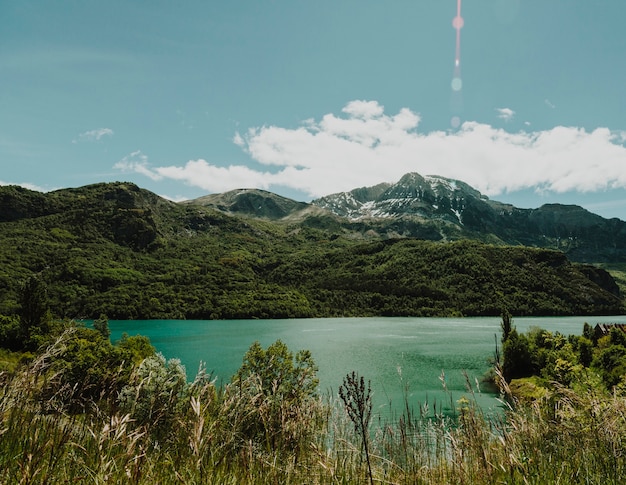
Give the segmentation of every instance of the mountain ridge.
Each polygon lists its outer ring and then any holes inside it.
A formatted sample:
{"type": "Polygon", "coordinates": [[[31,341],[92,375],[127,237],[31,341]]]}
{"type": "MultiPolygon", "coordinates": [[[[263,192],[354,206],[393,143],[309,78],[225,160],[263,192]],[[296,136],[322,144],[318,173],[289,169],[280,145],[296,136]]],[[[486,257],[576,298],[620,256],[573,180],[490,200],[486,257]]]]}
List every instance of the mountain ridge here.
{"type": "Polygon", "coordinates": [[[416,173],[407,173],[397,183],[383,183],[328,195],[314,200],[309,204],[288,199],[269,192],[250,189],[229,192],[187,201],[185,203],[206,205],[229,214],[261,217],[271,220],[307,221],[317,227],[326,227],[339,232],[365,238],[413,237],[438,241],[470,239],[497,244],[524,245],[561,250],[573,260],[583,262],[613,262],[626,261],[626,222],[616,218],[606,219],[579,206],[549,203],[536,208],[524,209],[490,199],[463,181],[433,175],[423,176],[416,173]],[[281,201],[282,212],[260,208],[252,210],[248,207],[260,201],[259,193],[263,193],[263,198],[277,206],[276,200],[281,201]],[[255,200],[245,201],[254,194],[255,200]]]}
{"type": "MultiPolygon", "coordinates": [[[[13,314],[19,307],[19,290],[25,279],[36,275],[48,285],[52,311],[58,316],[95,318],[103,312],[113,319],[212,318],[278,318],[387,315],[392,316],[498,315],[505,307],[515,315],[620,314],[626,311],[614,278],[604,269],[572,263],[562,251],[507,245],[492,234],[464,238],[459,225],[445,219],[433,220],[416,215],[352,221],[312,204],[295,203],[274,194],[252,190],[234,191],[219,202],[230,199],[239,215],[196,203],[175,203],[126,181],[65,189],[43,194],[14,187],[0,187],[0,314],[13,314]],[[481,238],[496,241],[486,245],[481,238]],[[441,245],[442,233],[449,238],[441,245]]],[[[398,200],[401,194],[384,185],[356,192],[362,200],[387,194],[387,200],[398,200]]],[[[415,212],[424,210],[421,200],[413,200],[415,212]]],[[[459,208],[471,207],[472,198],[467,197],[459,208]]],[[[437,192],[439,209],[444,192],[443,185],[437,192]]],[[[577,212],[565,207],[566,215],[577,212]]]]}

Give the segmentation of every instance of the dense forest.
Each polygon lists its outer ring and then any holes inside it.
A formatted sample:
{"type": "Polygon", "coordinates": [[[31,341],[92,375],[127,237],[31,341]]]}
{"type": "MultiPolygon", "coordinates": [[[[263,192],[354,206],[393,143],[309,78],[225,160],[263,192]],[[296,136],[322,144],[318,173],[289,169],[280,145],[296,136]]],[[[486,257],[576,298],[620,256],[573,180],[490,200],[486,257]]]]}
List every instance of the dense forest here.
{"type": "Polygon", "coordinates": [[[354,236],[325,219],[314,217],[288,223],[232,216],[215,209],[192,204],[176,204],[130,184],[101,184],[43,194],[16,187],[0,187],[0,313],[8,315],[17,313],[19,287],[34,274],[46,284],[52,313],[58,317],[94,318],[103,313],[114,319],[189,318],[208,319],[310,317],[383,315],[402,316],[497,315],[505,308],[517,315],[565,315],[616,314],[625,313],[619,287],[609,273],[598,267],[570,262],[562,252],[543,249],[489,244],[473,241],[434,242],[412,238],[365,239],[354,236]]]}

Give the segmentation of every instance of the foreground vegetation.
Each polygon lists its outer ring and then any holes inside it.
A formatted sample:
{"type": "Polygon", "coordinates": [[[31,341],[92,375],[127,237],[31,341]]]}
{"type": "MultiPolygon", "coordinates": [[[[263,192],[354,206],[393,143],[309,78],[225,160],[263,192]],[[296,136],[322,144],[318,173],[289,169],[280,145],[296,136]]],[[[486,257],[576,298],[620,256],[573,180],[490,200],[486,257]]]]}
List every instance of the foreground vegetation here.
{"type": "MultiPolygon", "coordinates": [[[[568,373],[561,372],[567,344],[543,350],[542,393],[518,398],[513,390],[520,380],[502,374],[501,368],[510,373],[512,325],[504,339],[502,367],[496,364],[495,377],[502,388],[502,409],[489,413],[475,405],[473,388],[468,381],[466,395],[457,402],[456,414],[448,417],[406,397],[405,412],[387,419],[372,419],[370,392],[366,378],[350,372],[336,395],[319,395],[315,362],[307,350],[293,354],[280,340],[265,349],[253,343],[232,381],[220,388],[202,369],[191,383],[178,359],[166,360],[142,337],[126,338],[116,345],[109,343],[107,322],[103,316],[92,330],[62,321],[45,339],[44,350],[22,355],[22,362],[0,374],[0,483],[122,483],[343,484],[374,483],[421,484],[557,484],[619,484],[626,473],[626,391],[624,366],[615,386],[602,376],[602,350],[625,342],[601,341],[591,353],[594,364],[568,373]]],[[[558,340],[560,336],[544,333],[543,341],[558,340]]]]}

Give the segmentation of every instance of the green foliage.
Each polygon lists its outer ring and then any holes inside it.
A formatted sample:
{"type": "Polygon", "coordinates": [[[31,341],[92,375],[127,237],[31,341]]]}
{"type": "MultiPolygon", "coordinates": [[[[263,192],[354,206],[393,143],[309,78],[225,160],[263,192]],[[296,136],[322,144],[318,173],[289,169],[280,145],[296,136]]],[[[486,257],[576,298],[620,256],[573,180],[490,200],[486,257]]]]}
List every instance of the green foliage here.
{"type": "Polygon", "coordinates": [[[508,381],[518,378],[531,376],[535,370],[533,364],[533,358],[528,338],[523,334],[519,334],[516,329],[512,329],[509,334],[507,339],[503,343],[502,353],[503,357],[503,376],[508,381]]]}
{"type": "Polygon", "coordinates": [[[4,373],[11,375],[15,373],[19,368],[22,365],[27,362],[31,359],[33,355],[29,353],[16,352],[9,350],[5,348],[0,348],[0,376],[4,373]]]}
{"type": "Polygon", "coordinates": [[[187,403],[186,399],[187,381],[185,369],[177,358],[166,360],[162,354],[157,354],[146,358],[140,363],[131,376],[128,383],[120,392],[119,403],[121,411],[128,414],[139,425],[149,425],[157,433],[154,438],[163,441],[171,434],[176,423],[176,418],[187,403]]]}
{"type": "Polygon", "coordinates": [[[22,328],[20,319],[16,316],[6,316],[0,315],[0,348],[8,349],[14,351],[22,350],[23,346],[21,330],[22,328]]]}
{"type": "Polygon", "coordinates": [[[110,330],[108,324],[108,318],[105,314],[101,314],[100,317],[93,322],[94,329],[101,334],[103,338],[108,339],[110,336],[110,330]]]}
{"type": "Polygon", "coordinates": [[[20,327],[19,336],[23,348],[29,350],[34,350],[45,341],[45,337],[49,334],[50,330],[51,317],[48,304],[47,289],[45,284],[39,276],[31,276],[25,281],[20,290],[19,296],[20,314],[20,327]]]}
{"type": "Polygon", "coordinates": [[[575,348],[578,352],[578,360],[583,367],[589,367],[593,359],[593,353],[594,347],[593,340],[592,340],[583,336],[579,337],[575,340],[575,348]]]}
{"type": "Polygon", "coordinates": [[[599,349],[595,354],[592,366],[599,370],[601,376],[605,384],[609,387],[615,386],[621,382],[626,375],[626,346],[612,344],[607,347],[599,349]]]}
{"type": "Polygon", "coordinates": [[[152,356],[156,353],[156,349],[152,345],[147,337],[139,335],[133,336],[128,336],[125,332],[121,339],[117,344],[117,346],[123,354],[125,360],[129,361],[137,365],[141,363],[145,359],[152,356]]]}
{"type": "Polygon", "coordinates": [[[307,408],[313,407],[317,394],[318,379],[316,375],[318,368],[308,350],[300,350],[294,355],[282,341],[278,340],[265,349],[257,342],[253,343],[243,358],[242,365],[233,378],[231,384],[227,389],[227,395],[236,396],[236,409],[245,409],[247,416],[242,420],[238,431],[247,439],[255,441],[272,450],[290,443],[295,444],[301,441],[302,429],[293,426],[299,416],[307,414],[307,408]]]}
{"type": "Polygon", "coordinates": [[[129,183],[95,185],[43,194],[0,188],[0,193],[9,192],[6,206],[11,209],[0,225],[0,314],[20,314],[20,284],[35,274],[47,286],[50,311],[61,318],[97,318],[101,313],[116,319],[187,318],[284,318],[386,315],[403,316],[500,315],[502,307],[517,315],[618,314],[624,311],[622,300],[596,285],[579,266],[572,265],[561,252],[518,247],[497,246],[468,241],[441,243],[411,239],[365,240],[342,225],[300,222],[273,222],[233,217],[199,205],[170,203],[129,183]]]}
{"type": "MultiPolygon", "coordinates": [[[[617,327],[613,327],[607,336],[592,340],[585,336],[572,335],[567,338],[558,332],[553,333],[539,328],[533,328],[526,334],[519,334],[513,327],[503,344],[503,352],[502,375],[507,382],[517,379],[532,377],[540,378],[545,383],[557,383],[563,386],[574,386],[582,380],[587,379],[590,372],[597,374],[606,388],[611,390],[626,380],[626,333],[617,327]]],[[[591,326],[585,323],[582,333],[592,336],[591,326]]]]}
{"type": "Polygon", "coordinates": [[[318,382],[316,375],[318,369],[309,350],[298,351],[295,356],[281,340],[278,340],[265,349],[257,342],[253,343],[243,358],[243,363],[233,379],[233,384],[240,385],[251,377],[259,377],[261,385],[260,390],[264,395],[273,399],[299,402],[316,395],[318,382]]]}
{"type": "Polygon", "coordinates": [[[503,343],[508,339],[510,334],[513,329],[512,316],[508,310],[503,310],[501,317],[501,325],[502,335],[501,339],[503,343]]]}
{"type": "Polygon", "coordinates": [[[626,332],[616,327],[612,327],[610,331],[610,340],[612,345],[626,347],[626,332]]]}
{"type": "Polygon", "coordinates": [[[49,379],[43,389],[43,399],[49,399],[55,395],[60,407],[66,407],[72,410],[82,409],[103,398],[113,395],[119,391],[130,373],[130,369],[124,365],[123,358],[119,350],[115,347],[97,331],[81,327],[73,327],[70,332],[64,335],[63,344],[59,349],[52,362],[51,369],[53,378],[49,379]]]}
{"type": "Polygon", "coordinates": [[[73,324],[69,324],[64,332],[53,343],[54,352],[50,353],[48,364],[49,369],[45,374],[44,384],[40,388],[42,402],[55,409],[79,412],[102,403],[111,403],[129,382],[134,369],[141,361],[154,355],[155,351],[146,337],[130,337],[122,340],[119,345],[113,345],[100,331],[73,324]]]}

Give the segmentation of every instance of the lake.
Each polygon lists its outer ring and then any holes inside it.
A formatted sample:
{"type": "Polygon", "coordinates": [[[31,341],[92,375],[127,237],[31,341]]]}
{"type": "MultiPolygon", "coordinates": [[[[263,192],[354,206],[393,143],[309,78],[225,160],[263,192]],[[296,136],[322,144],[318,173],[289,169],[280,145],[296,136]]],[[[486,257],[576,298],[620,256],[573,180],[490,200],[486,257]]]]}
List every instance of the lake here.
{"type": "MultiPolygon", "coordinates": [[[[302,348],[310,350],[319,368],[320,390],[335,394],[345,375],[353,370],[371,381],[375,408],[381,411],[400,408],[403,402],[403,389],[408,389],[409,402],[416,411],[424,403],[448,413],[454,409],[456,401],[467,393],[463,371],[467,373],[472,383],[479,381],[489,370],[495,349],[495,338],[500,339],[500,317],[452,318],[418,318],[372,317],[368,318],[335,318],[313,319],[200,321],[176,320],[109,321],[111,340],[118,340],[125,331],[130,335],[145,335],[166,358],[179,358],[186,368],[189,380],[193,380],[201,360],[220,382],[226,383],[241,365],[243,356],[254,341],[259,341],[264,348],[280,338],[294,353],[302,348]],[[444,391],[440,377],[443,371],[448,392],[444,391]]],[[[601,322],[626,322],[626,316],[572,317],[514,318],[513,323],[521,333],[534,326],[566,334],[581,334],[584,322],[594,325],[601,322]]],[[[482,409],[498,409],[499,403],[491,389],[482,389],[475,397],[482,409]]]]}

